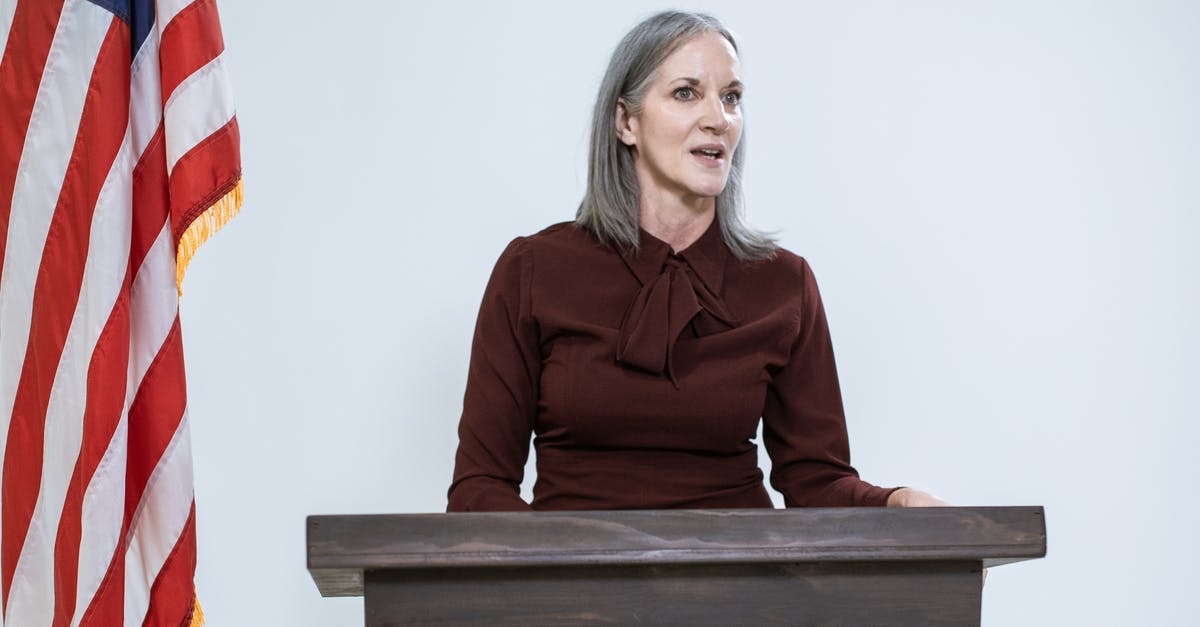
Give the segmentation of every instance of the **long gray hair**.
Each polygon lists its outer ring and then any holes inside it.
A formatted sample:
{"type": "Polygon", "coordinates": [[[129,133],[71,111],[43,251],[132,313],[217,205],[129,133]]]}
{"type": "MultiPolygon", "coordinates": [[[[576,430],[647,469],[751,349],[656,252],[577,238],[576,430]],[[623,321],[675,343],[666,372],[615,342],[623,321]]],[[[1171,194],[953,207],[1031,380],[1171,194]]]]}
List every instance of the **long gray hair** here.
{"type": "MultiPolygon", "coordinates": [[[[599,90],[592,117],[587,190],[576,215],[576,224],[588,230],[603,241],[635,251],[639,243],[640,194],[634,166],[633,149],[618,140],[616,122],[618,99],[623,99],[631,115],[640,113],[655,70],[670,54],[696,36],[710,32],[721,34],[737,52],[737,44],[732,34],[713,16],[695,12],[666,11],[647,18],[632,29],[622,40],[614,51],[599,90]]],[[[727,183],[716,201],[716,215],[726,244],[736,257],[744,261],[771,257],[778,246],[773,238],[746,225],[743,219],[742,174],[745,155],[744,137],[733,152],[727,183]]]]}

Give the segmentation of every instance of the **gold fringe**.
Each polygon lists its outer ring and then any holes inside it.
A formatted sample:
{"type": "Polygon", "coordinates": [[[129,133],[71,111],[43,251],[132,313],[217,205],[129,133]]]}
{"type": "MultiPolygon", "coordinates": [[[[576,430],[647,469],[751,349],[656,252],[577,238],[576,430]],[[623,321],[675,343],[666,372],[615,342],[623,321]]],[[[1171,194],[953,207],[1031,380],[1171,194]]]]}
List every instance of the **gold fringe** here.
{"type": "Polygon", "coordinates": [[[240,178],[235,187],[193,220],[181,237],[177,252],[177,274],[176,279],[179,296],[182,296],[182,283],[188,265],[199,247],[218,231],[240,211],[243,199],[243,182],[240,178]]]}
{"type": "Polygon", "coordinates": [[[197,596],[194,596],[194,608],[190,625],[190,627],[203,627],[204,623],[204,615],[197,596]]]}

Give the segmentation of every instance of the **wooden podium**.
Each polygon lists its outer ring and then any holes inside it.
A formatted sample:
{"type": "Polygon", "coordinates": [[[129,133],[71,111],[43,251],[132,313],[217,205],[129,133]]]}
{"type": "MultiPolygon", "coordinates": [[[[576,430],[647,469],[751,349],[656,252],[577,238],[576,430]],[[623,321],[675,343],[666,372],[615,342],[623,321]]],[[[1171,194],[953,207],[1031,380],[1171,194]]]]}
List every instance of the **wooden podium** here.
{"type": "Polygon", "coordinates": [[[307,521],[307,564],[323,596],[365,596],[365,625],[790,625],[883,626],[980,625],[981,569],[1043,556],[1047,548],[1043,507],[949,507],[945,508],[845,508],[770,510],[683,510],[310,516],[307,521]]]}

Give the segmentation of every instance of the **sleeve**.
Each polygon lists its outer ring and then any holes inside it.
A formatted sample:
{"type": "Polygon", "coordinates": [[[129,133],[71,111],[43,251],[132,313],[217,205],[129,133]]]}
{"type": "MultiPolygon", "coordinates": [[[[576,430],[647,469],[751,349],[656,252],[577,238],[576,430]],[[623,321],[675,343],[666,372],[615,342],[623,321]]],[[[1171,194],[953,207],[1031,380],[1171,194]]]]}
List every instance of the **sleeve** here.
{"type": "Polygon", "coordinates": [[[536,412],[541,364],[537,325],[531,314],[530,286],[532,274],[532,260],[527,253],[524,238],[516,238],[504,251],[497,262],[484,293],[475,328],[462,413],[458,430],[459,438],[452,484],[449,489],[447,511],[518,511],[532,509],[519,495],[536,412]]]}
{"type": "Polygon", "coordinates": [[[786,507],[884,506],[890,493],[900,488],[881,488],[861,480],[856,470],[851,466],[847,430],[829,329],[814,276],[807,262],[796,256],[799,264],[801,287],[797,338],[791,347],[787,363],[773,372],[764,409],[764,443],[772,462],[771,485],[784,495],[786,507]]]}

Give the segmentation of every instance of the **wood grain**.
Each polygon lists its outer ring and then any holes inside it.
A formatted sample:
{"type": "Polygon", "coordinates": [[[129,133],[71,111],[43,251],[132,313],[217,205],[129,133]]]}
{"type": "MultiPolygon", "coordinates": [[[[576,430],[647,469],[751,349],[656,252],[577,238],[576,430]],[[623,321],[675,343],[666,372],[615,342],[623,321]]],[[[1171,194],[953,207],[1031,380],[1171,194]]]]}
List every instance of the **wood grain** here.
{"type": "Polygon", "coordinates": [[[440,569],[511,568],[566,566],[658,566],[691,564],[873,562],[949,562],[974,563],[989,567],[1046,555],[1045,514],[1042,507],[955,507],[947,508],[843,508],[771,510],[669,510],[313,516],[308,517],[308,567],[322,595],[328,596],[363,595],[365,570],[428,571],[440,569]]]}
{"type": "Polygon", "coordinates": [[[700,564],[669,565],[467,569],[440,568],[404,571],[369,571],[366,580],[365,624],[372,627],[399,625],[465,625],[528,626],[547,625],[801,625],[849,627],[858,626],[979,626],[981,574],[979,566],[954,562],[844,563],[700,564]]]}

